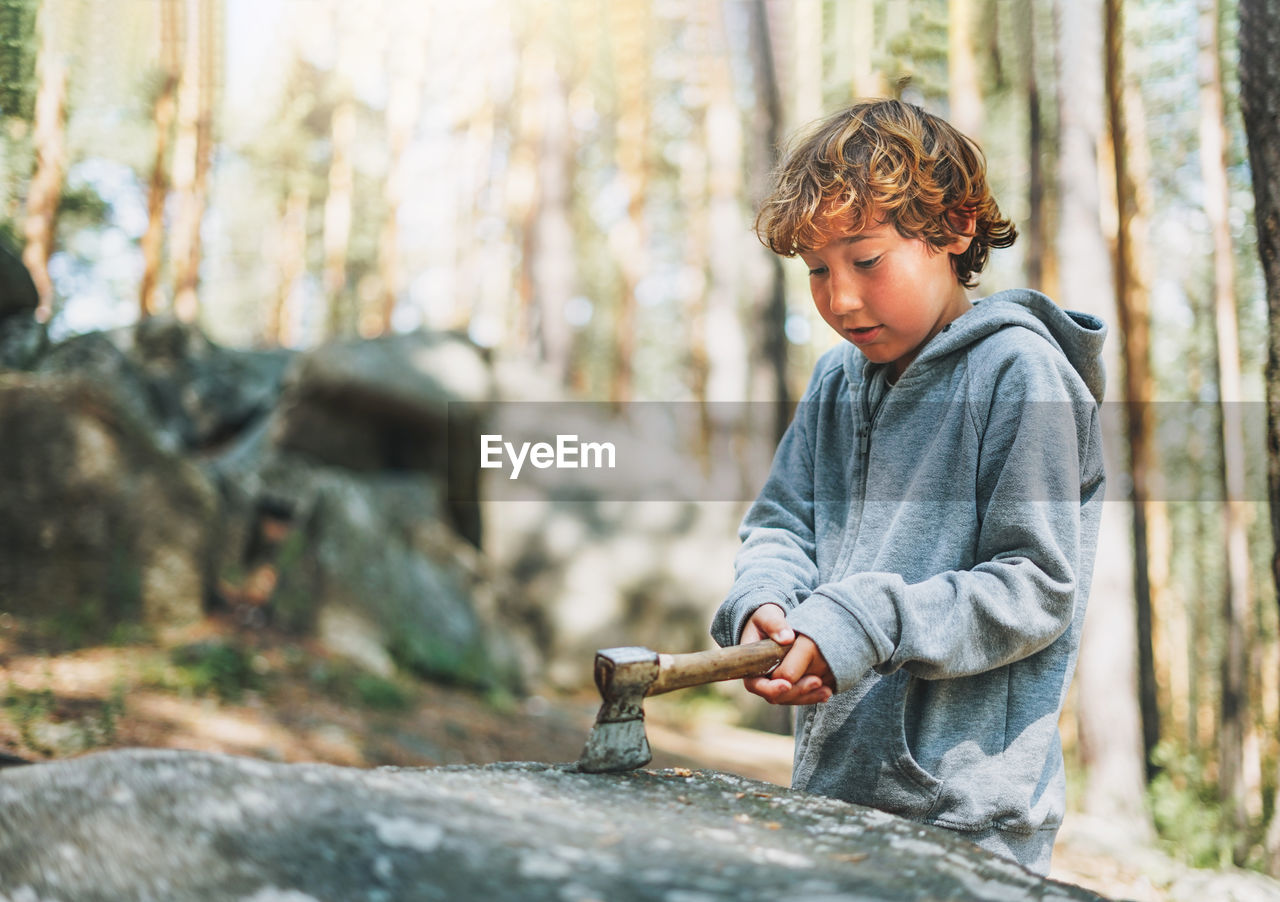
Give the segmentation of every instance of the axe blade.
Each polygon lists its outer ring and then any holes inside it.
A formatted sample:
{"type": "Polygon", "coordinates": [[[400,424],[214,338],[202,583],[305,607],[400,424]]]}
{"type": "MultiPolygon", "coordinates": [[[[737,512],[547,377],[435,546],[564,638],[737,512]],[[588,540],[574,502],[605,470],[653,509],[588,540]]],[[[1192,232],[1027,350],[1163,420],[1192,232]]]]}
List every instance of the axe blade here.
{"type": "Polygon", "coordinates": [[[642,701],[659,674],[659,655],[650,649],[633,646],[600,650],[596,655],[594,677],[602,699],[596,722],[589,735],[578,763],[579,770],[590,773],[603,773],[629,770],[641,767],[651,761],[651,751],[645,732],[642,701]]]}
{"type": "Polygon", "coordinates": [[[652,755],[645,731],[643,716],[632,720],[603,723],[597,722],[591,730],[578,763],[579,770],[588,773],[609,773],[626,771],[642,767],[651,761],[652,755]]]}

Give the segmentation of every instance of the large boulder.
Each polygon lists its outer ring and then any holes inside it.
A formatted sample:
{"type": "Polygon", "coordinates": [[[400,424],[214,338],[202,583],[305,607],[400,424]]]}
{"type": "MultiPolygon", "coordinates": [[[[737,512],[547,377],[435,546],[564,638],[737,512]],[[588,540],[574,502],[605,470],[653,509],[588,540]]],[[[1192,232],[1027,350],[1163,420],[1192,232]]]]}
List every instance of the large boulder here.
{"type": "Polygon", "coordinates": [[[426,678],[490,688],[520,689],[540,666],[510,640],[494,615],[490,571],[476,549],[449,528],[439,483],[420,474],[389,472],[356,473],[272,448],[264,432],[256,437],[257,448],[242,448],[212,465],[222,490],[224,537],[218,551],[217,573],[224,600],[258,606],[279,626],[298,633],[318,633],[329,647],[376,672],[386,673],[393,663],[426,678]],[[268,590],[257,598],[250,598],[254,573],[270,573],[268,590]]]}
{"type": "Polygon", "coordinates": [[[19,253],[4,236],[0,234],[0,320],[14,315],[30,318],[35,312],[39,303],[39,295],[33,280],[19,253]]]}
{"type": "Polygon", "coordinates": [[[481,404],[489,392],[486,364],[475,348],[455,337],[422,333],[357,343],[336,343],[299,356],[287,375],[283,395],[272,415],[204,464],[221,488],[224,530],[216,571],[226,600],[255,603],[280,625],[298,632],[317,632],[329,647],[382,674],[395,664],[432,679],[519,690],[540,671],[540,657],[532,645],[498,620],[494,599],[494,573],[475,546],[479,526],[477,505],[452,506],[447,482],[449,405],[456,400],[481,404]],[[266,590],[254,593],[255,574],[267,575],[266,590]]]}
{"type": "Polygon", "coordinates": [[[110,384],[138,419],[151,426],[161,444],[175,450],[205,452],[216,449],[266,416],[275,405],[292,351],[237,351],[214,344],[196,326],[165,316],[155,316],[125,328],[76,336],[53,346],[34,366],[38,372],[92,376],[110,384]]]}
{"type": "MultiPolygon", "coordinates": [[[[453,439],[471,440],[467,428],[451,429],[450,415],[461,415],[465,420],[479,415],[493,398],[494,385],[488,362],[478,347],[458,334],[420,331],[370,340],[332,342],[301,355],[289,369],[270,438],[277,449],[357,473],[392,471],[418,473],[446,488],[451,478],[472,485],[478,471],[478,459],[468,446],[454,444],[453,439]]],[[[449,522],[459,534],[478,545],[480,540],[479,511],[474,503],[454,503],[448,491],[442,493],[449,522]]]]}
{"type": "Polygon", "coordinates": [[[458,899],[573,902],[591,900],[831,900],[1098,900],[1092,892],[1038,877],[943,830],[914,824],[873,810],[715,772],[673,770],[587,776],[566,765],[510,764],[458,768],[364,770],[318,765],[287,765],[189,752],[126,750],[0,771],[0,897],[15,900],[250,900],[284,902],[458,899]]]}
{"type": "Polygon", "coordinates": [[[0,374],[0,495],[0,609],[45,620],[63,630],[86,634],[68,639],[89,639],[113,624],[140,620],[155,625],[187,622],[200,616],[207,589],[217,504],[213,483],[193,464],[165,448],[110,387],[91,377],[15,374],[0,374]]]}
{"type": "Polygon", "coordinates": [[[34,318],[39,302],[37,289],[17,250],[0,233],[0,371],[28,369],[49,344],[45,326],[34,318]]]}
{"type": "Polygon", "coordinates": [[[8,316],[0,316],[0,372],[12,370],[27,370],[33,367],[49,345],[46,326],[29,316],[19,314],[8,316]]]}

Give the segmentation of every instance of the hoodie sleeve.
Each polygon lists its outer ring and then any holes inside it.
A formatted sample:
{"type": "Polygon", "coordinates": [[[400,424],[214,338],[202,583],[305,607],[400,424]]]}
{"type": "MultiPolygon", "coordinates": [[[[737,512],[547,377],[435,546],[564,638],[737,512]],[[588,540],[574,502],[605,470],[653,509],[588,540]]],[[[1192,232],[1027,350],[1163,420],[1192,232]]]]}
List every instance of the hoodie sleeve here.
{"type": "MultiPolygon", "coordinates": [[[[738,535],[743,544],[735,559],[735,580],[729,594],[715,614],[710,635],[723,647],[737,644],[744,626],[758,607],[773,602],[789,612],[818,584],[814,519],[813,446],[809,432],[817,405],[812,384],[777,448],[766,483],[742,521],[738,535]]],[[[817,372],[813,383],[820,381],[817,372]]]]}
{"type": "Polygon", "coordinates": [[[912,585],[893,572],[860,572],[817,587],[788,617],[791,627],[815,640],[835,676],[839,692],[852,687],[869,667],[886,674],[902,668],[925,679],[962,677],[990,670],[1029,656],[1049,645],[1071,625],[1076,601],[1082,527],[1082,504],[1101,492],[1103,484],[1097,406],[1061,353],[1019,354],[1005,360],[971,393],[970,418],[981,442],[976,491],[980,524],[972,569],[944,571],[912,585]]]}

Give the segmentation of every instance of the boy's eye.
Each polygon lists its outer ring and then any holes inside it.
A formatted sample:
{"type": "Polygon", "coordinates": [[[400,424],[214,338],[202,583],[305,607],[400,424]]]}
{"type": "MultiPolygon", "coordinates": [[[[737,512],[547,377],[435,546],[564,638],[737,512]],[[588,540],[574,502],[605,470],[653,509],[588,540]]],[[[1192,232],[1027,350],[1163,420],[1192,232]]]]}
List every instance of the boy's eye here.
{"type": "Polygon", "coordinates": [[[854,265],[858,268],[863,269],[869,269],[874,267],[881,259],[883,255],[877,255],[875,257],[860,261],[856,261],[854,265]]]}
{"type": "Polygon", "coordinates": [[[818,266],[809,268],[808,273],[810,277],[816,277],[825,274],[827,270],[826,267],[818,266]]]}

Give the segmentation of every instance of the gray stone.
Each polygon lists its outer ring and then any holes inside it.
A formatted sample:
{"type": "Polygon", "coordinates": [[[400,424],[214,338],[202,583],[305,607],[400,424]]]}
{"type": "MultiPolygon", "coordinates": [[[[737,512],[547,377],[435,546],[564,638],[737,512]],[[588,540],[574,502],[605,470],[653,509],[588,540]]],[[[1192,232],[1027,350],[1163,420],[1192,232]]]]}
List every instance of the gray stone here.
{"type": "Polygon", "coordinates": [[[181,623],[199,618],[206,590],[217,503],[213,485],[195,465],[161,446],[109,385],[87,377],[11,373],[0,375],[0,500],[0,610],[45,619],[74,642],[105,638],[98,631],[122,622],[181,623]]]}
{"type": "MultiPolygon", "coordinates": [[[[299,634],[321,629],[327,617],[360,621],[362,640],[374,641],[400,665],[419,675],[448,682],[516,690],[535,675],[537,665],[521,662],[494,610],[489,572],[480,553],[447,526],[439,482],[419,472],[356,473],[273,448],[260,431],[209,467],[220,483],[225,537],[218,550],[217,571],[221,582],[240,583],[245,568],[268,563],[277,581],[269,599],[270,616],[277,625],[299,634]],[[265,504],[291,525],[287,540],[267,556],[245,553],[253,547],[252,532],[265,504]]],[[[368,665],[370,653],[352,653],[352,643],[329,644],[332,649],[368,665]]]]}
{"type": "Polygon", "coordinates": [[[474,900],[656,902],[884,900],[1095,900],[1101,898],[1078,887],[1047,881],[971,845],[953,833],[914,824],[865,808],[715,772],[673,770],[587,776],[566,765],[518,763],[474,767],[365,770],[306,764],[287,765],[191,752],[123,750],[0,771],[0,900],[103,900],[289,900],[474,900]]]}
{"type": "Polygon", "coordinates": [[[49,344],[46,326],[30,317],[21,315],[0,316],[0,372],[7,370],[26,370],[32,368],[49,344]]]}
{"type": "Polygon", "coordinates": [[[293,355],[287,351],[236,351],[211,343],[196,326],[158,315],[126,328],[75,336],[57,345],[44,354],[35,367],[41,372],[92,375],[112,384],[136,416],[155,427],[160,443],[175,449],[205,450],[218,446],[265,416],[275,403],[287,364],[293,355]]]}
{"type": "Polygon", "coordinates": [[[6,236],[0,234],[0,319],[13,315],[22,316],[30,316],[38,308],[39,296],[36,287],[17,250],[6,236]]]}
{"type": "Polygon", "coordinates": [[[492,399],[494,387],[487,360],[478,347],[457,334],[416,332],[368,340],[329,343],[300,356],[289,369],[272,428],[271,441],[280,450],[355,472],[397,471],[429,475],[443,486],[454,480],[460,489],[446,505],[445,513],[454,530],[477,546],[480,541],[479,511],[473,500],[480,457],[469,445],[472,436],[466,428],[450,429],[450,416],[477,419],[492,399]]]}

